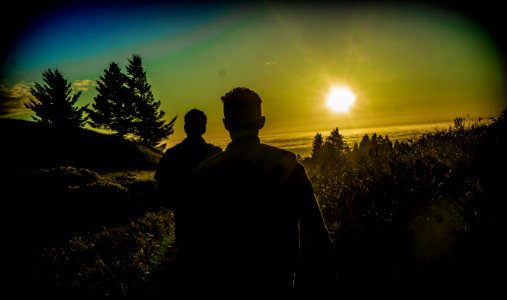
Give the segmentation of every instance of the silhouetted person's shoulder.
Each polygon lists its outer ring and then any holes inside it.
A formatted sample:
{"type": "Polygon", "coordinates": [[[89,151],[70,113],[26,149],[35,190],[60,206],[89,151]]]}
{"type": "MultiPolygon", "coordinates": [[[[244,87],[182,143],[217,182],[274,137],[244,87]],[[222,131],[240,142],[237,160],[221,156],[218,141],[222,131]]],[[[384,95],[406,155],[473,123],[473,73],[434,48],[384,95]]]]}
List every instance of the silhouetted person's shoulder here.
{"type": "Polygon", "coordinates": [[[163,157],[169,157],[174,155],[175,154],[183,152],[186,147],[184,146],[186,145],[181,142],[168,149],[164,152],[163,157]]]}
{"type": "Polygon", "coordinates": [[[237,139],[229,144],[225,151],[208,159],[199,165],[194,171],[195,173],[199,173],[216,168],[221,168],[225,165],[234,165],[238,163],[243,163],[248,162],[260,169],[270,169],[276,165],[286,170],[291,170],[299,164],[295,154],[286,150],[265,144],[260,143],[259,138],[254,136],[246,136],[237,139]]]}
{"type": "Polygon", "coordinates": [[[192,170],[201,162],[209,157],[221,152],[223,152],[221,148],[205,141],[202,137],[188,137],[181,142],[166,150],[161,159],[155,174],[155,180],[162,185],[161,187],[171,182],[178,182],[189,176],[192,170]]]}
{"type": "Polygon", "coordinates": [[[215,154],[220,153],[223,151],[221,147],[214,145],[210,143],[205,143],[204,148],[208,150],[206,152],[215,154]]]}
{"type": "Polygon", "coordinates": [[[218,153],[210,157],[202,162],[193,170],[192,174],[197,174],[203,172],[207,171],[206,170],[214,168],[215,166],[219,166],[223,162],[227,160],[228,155],[224,152],[218,152],[218,153]]]}
{"type": "Polygon", "coordinates": [[[299,163],[295,154],[289,151],[269,145],[265,144],[260,144],[262,153],[266,155],[266,158],[278,163],[282,163],[288,167],[294,166],[293,165],[299,163]]]}
{"type": "Polygon", "coordinates": [[[188,157],[192,159],[197,161],[203,158],[222,152],[221,148],[205,141],[201,136],[197,138],[187,138],[181,142],[170,148],[164,153],[163,158],[174,158],[179,159],[182,157],[188,157]]]}

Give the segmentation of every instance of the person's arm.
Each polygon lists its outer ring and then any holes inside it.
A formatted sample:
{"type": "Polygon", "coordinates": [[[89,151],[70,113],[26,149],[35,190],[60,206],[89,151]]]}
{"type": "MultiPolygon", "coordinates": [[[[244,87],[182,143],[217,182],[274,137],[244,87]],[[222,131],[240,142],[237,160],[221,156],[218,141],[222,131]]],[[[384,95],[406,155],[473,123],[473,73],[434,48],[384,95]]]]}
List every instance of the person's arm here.
{"type": "Polygon", "coordinates": [[[166,163],[167,165],[167,159],[166,155],[163,155],[159,162],[154,175],[154,179],[156,184],[157,191],[158,191],[160,195],[162,193],[160,192],[163,188],[163,183],[164,179],[166,176],[167,168],[166,163]]]}
{"type": "Polygon", "coordinates": [[[161,159],[158,166],[156,171],[154,177],[156,183],[156,187],[158,195],[167,206],[169,208],[174,210],[176,206],[177,198],[180,197],[178,188],[181,186],[180,180],[181,174],[177,174],[178,167],[176,162],[174,158],[170,155],[165,154],[161,159]]]}
{"type": "Polygon", "coordinates": [[[298,206],[300,225],[300,234],[302,251],[306,252],[308,259],[316,260],[327,259],[334,255],[334,246],[318,203],[315,196],[313,188],[304,168],[301,164],[299,164],[295,169],[295,175],[298,193],[297,193],[299,208],[298,206]]]}
{"type": "Polygon", "coordinates": [[[294,172],[294,181],[297,188],[295,196],[298,202],[298,208],[300,231],[300,248],[301,254],[299,270],[297,277],[298,284],[297,285],[298,293],[314,296],[326,296],[332,291],[336,273],[335,258],[335,249],[320,208],[315,196],[312,184],[307,175],[303,166],[299,162],[294,172]]]}

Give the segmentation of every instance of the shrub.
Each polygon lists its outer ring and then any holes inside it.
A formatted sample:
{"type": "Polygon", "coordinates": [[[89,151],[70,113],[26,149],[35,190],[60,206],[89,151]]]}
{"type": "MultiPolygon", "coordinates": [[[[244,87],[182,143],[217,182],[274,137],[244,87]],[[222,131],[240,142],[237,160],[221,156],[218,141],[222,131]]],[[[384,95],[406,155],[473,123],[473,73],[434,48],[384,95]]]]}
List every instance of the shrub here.
{"type": "Polygon", "coordinates": [[[174,226],[171,211],[162,211],[157,213],[148,213],[127,225],[116,227],[105,227],[100,231],[83,235],[78,235],[55,246],[43,248],[36,254],[39,262],[36,277],[40,291],[55,295],[78,296],[129,295],[146,294],[154,272],[172,259],[172,246],[174,239],[174,226]]]}

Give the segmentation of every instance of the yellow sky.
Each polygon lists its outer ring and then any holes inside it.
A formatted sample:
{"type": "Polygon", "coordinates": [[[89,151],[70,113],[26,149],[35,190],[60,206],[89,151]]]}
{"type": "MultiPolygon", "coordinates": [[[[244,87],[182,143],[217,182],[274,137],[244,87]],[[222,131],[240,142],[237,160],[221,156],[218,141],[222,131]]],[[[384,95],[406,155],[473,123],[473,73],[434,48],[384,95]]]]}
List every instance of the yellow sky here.
{"type": "MultiPolygon", "coordinates": [[[[243,86],[253,89],[262,97],[266,124],[262,134],[271,134],[306,131],[326,131],[336,127],[340,129],[449,121],[458,116],[496,116],[505,105],[502,59],[493,36],[482,25],[453,10],[434,5],[414,4],[334,4],[327,2],[291,4],[287,2],[272,3],[266,2],[258,5],[228,5],[199,8],[189,7],[183,9],[170,6],[156,7],[145,6],[87,12],[86,7],[41,17],[41,24],[33,23],[31,34],[20,38],[12,53],[14,64],[5,69],[7,88],[24,83],[40,82],[43,69],[57,67],[73,82],[93,82],[99,79],[109,62],[114,61],[125,67],[132,53],[141,55],[154,96],[161,101],[168,120],[177,115],[175,134],[170,137],[170,144],[184,139],[183,116],[190,109],[199,108],[208,115],[208,136],[227,137],[222,121],[221,96],[234,87],[243,86]],[[334,112],[326,106],[326,96],[334,85],[347,86],[356,96],[356,101],[347,113],[334,112]]],[[[91,103],[96,93],[92,87],[81,96],[80,104],[91,103]]]]}
{"type": "MultiPolygon", "coordinates": [[[[264,134],[297,131],[324,130],[336,127],[347,128],[446,121],[462,115],[495,116],[504,105],[501,59],[493,40],[481,26],[455,13],[431,7],[350,7],[344,8],[292,7],[272,7],[268,10],[250,15],[210,39],[192,47],[181,57],[153,63],[154,86],[168,85],[167,91],[159,90],[160,99],[175,99],[163,103],[167,111],[179,111],[180,115],[194,106],[202,109],[210,116],[208,135],[223,135],[220,96],[235,86],[250,87],[259,93],[264,102],[263,107],[267,119],[264,134]],[[333,85],[346,85],[358,96],[349,113],[335,113],[324,104],[327,94],[333,85]]],[[[181,131],[173,137],[181,136],[181,131]]],[[[183,126],[180,119],[179,128],[183,126]]]]}

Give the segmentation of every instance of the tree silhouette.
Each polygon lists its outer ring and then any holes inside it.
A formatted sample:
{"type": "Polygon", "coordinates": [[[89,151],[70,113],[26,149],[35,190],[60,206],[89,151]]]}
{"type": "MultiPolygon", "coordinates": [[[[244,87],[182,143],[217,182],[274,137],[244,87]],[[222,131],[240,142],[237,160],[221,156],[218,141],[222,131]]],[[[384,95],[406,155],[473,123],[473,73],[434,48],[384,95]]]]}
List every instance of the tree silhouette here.
{"type": "Polygon", "coordinates": [[[134,54],[130,60],[127,69],[127,84],[129,91],[129,95],[133,104],[135,109],[135,113],[133,121],[133,132],[137,137],[139,141],[151,146],[156,146],[165,138],[174,133],[173,125],[176,119],[176,115],[168,124],[164,118],[165,112],[159,109],[161,102],[156,100],[152,94],[151,87],[148,83],[146,73],[142,65],[142,58],[138,55],[134,54]]]}
{"type": "Polygon", "coordinates": [[[324,167],[327,168],[334,164],[340,164],[344,163],[346,155],[350,152],[350,148],[345,141],[343,135],[340,134],[337,126],[336,128],[332,130],[329,136],[327,136],[317,156],[319,162],[324,163],[324,167]]]}
{"type": "Polygon", "coordinates": [[[133,132],[132,123],[135,112],[131,97],[129,97],[127,86],[126,87],[127,77],[122,73],[118,63],[111,62],[108,69],[104,69],[104,74],[97,82],[98,86],[97,89],[98,95],[94,98],[94,102],[90,111],[89,116],[91,120],[90,125],[95,128],[103,128],[112,130],[119,136],[123,138],[128,133],[133,132]]]}
{"type": "Polygon", "coordinates": [[[71,85],[58,69],[53,70],[48,69],[42,73],[44,84],[35,83],[35,86],[30,89],[31,94],[36,98],[28,101],[24,106],[35,112],[35,116],[31,116],[36,122],[45,124],[60,128],[74,128],[83,126],[88,119],[83,115],[87,110],[87,105],[80,108],[76,107],[75,105],[81,95],[81,91],[71,96],[72,90],[71,85]]]}
{"type": "Polygon", "coordinates": [[[324,147],[328,147],[332,149],[332,151],[337,153],[340,154],[346,154],[350,149],[344,139],[344,136],[339,133],[339,130],[337,126],[336,128],[332,130],[330,134],[326,139],[325,144],[324,142],[324,147]]]}
{"type": "Polygon", "coordinates": [[[312,145],[311,156],[312,158],[316,158],[318,154],[322,148],[323,144],[323,138],[321,133],[317,133],[314,138],[312,145]]]}

